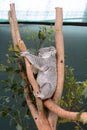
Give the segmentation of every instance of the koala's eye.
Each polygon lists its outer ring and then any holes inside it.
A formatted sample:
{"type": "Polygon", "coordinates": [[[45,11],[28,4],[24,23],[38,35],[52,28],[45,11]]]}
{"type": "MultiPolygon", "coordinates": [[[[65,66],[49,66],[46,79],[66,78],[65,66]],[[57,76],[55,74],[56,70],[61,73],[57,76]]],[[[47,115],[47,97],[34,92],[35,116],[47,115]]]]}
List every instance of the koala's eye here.
{"type": "Polygon", "coordinates": [[[36,53],[39,55],[40,53],[41,52],[36,53]]]}

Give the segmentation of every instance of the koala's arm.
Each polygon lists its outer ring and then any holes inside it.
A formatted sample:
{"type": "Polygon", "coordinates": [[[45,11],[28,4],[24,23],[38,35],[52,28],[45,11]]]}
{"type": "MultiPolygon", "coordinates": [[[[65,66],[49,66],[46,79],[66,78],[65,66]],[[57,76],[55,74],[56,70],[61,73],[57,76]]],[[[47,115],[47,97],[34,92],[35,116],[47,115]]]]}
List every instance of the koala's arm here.
{"type": "Polygon", "coordinates": [[[43,66],[45,66],[45,60],[43,58],[33,55],[28,52],[21,52],[21,56],[24,57],[26,57],[29,61],[35,68],[39,70],[43,71],[45,71],[43,70],[47,68],[43,66]]]}

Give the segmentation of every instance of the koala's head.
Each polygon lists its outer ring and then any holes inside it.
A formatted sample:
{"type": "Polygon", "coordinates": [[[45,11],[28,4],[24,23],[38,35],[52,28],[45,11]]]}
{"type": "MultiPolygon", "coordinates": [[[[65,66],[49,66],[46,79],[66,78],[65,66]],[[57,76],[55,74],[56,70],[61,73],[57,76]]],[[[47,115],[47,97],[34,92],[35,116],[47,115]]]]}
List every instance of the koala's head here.
{"type": "Polygon", "coordinates": [[[51,46],[50,47],[40,48],[38,51],[38,56],[43,58],[47,58],[51,56],[55,56],[56,52],[56,51],[55,47],[51,46]]]}

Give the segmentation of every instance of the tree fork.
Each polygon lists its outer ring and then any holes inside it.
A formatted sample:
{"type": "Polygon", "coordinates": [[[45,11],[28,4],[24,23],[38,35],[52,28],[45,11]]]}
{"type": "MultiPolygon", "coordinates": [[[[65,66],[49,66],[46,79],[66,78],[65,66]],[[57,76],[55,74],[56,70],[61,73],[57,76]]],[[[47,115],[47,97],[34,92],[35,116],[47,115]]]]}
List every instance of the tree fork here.
{"type": "MultiPolygon", "coordinates": [[[[79,112],[73,112],[67,111],[63,109],[57,105],[58,103],[61,99],[63,87],[64,79],[64,46],[62,30],[62,8],[56,8],[56,12],[55,29],[55,37],[57,53],[57,71],[58,77],[57,84],[57,88],[55,93],[53,99],[49,99],[45,101],[42,102],[39,98],[36,98],[36,100],[38,111],[35,107],[32,102],[32,100],[29,95],[25,97],[26,99],[27,104],[31,112],[32,116],[33,117],[35,122],[38,129],[39,130],[56,130],[56,128],[57,120],[58,116],[62,118],[68,119],[74,121],[78,121],[77,114],[78,116],[79,112]],[[44,112],[43,103],[49,110],[49,115],[47,119],[46,116],[44,112]]],[[[11,30],[14,46],[14,48],[19,47],[20,51],[27,51],[27,49],[24,43],[21,39],[18,27],[18,25],[15,10],[14,4],[10,4],[10,10],[8,14],[9,18],[10,26],[11,26],[11,30]]],[[[35,92],[37,93],[39,90],[37,83],[33,76],[32,67],[30,63],[28,62],[26,58],[24,58],[26,66],[27,73],[27,77],[31,84],[35,92]]],[[[87,123],[87,114],[86,112],[83,112],[80,116],[80,117],[79,121],[83,122],[86,121],[85,123],[87,123]]],[[[24,93],[29,93],[29,92],[27,85],[24,89],[24,93]]],[[[26,78],[22,76],[25,76],[24,72],[21,74],[23,79],[26,78]]],[[[19,67],[21,67],[20,64],[19,67]]]]}

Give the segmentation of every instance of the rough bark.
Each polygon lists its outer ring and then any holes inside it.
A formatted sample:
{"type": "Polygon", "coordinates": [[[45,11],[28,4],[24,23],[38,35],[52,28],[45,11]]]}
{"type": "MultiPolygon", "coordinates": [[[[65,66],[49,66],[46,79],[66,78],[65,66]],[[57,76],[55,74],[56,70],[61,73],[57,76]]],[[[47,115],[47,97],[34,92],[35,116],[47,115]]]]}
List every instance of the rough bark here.
{"type": "MultiPolygon", "coordinates": [[[[55,93],[53,99],[49,99],[45,101],[42,102],[39,98],[36,98],[37,108],[36,110],[36,108],[32,102],[32,100],[29,95],[29,90],[27,86],[25,86],[24,91],[24,93],[27,93],[27,96],[25,98],[28,106],[31,112],[33,118],[35,122],[38,129],[39,130],[56,130],[56,128],[57,120],[58,116],[62,118],[65,118],[73,121],[77,121],[78,120],[77,115],[80,113],[76,112],[73,112],[67,111],[63,109],[59,106],[57,105],[61,98],[62,94],[64,78],[64,46],[62,30],[62,8],[56,8],[56,13],[55,30],[55,37],[57,53],[57,71],[58,77],[57,84],[57,88],[55,93]],[[49,112],[48,118],[45,114],[44,111],[44,110],[43,104],[48,108],[49,112]]],[[[17,46],[19,47],[20,51],[27,51],[27,49],[24,42],[21,39],[18,27],[18,25],[15,10],[14,4],[11,4],[10,6],[10,10],[8,16],[9,14],[9,20],[11,28],[12,38],[13,38],[14,48],[17,48],[17,46]]],[[[22,78],[26,80],[26,81],[29,80],[36,94],[39,91],[37,83],[35,79],[34,78],[32,70],[32,65],[28,62],[26,58],[24,58],[26,66],[26,73],[22,71],[21,72],[21,74],[22,78]]],[[[87,113],[85,112],[81,114],[79,121],[84,122],[84,121],[87,117],[87,113]]],[[[19,68],[22,70],[22,68],[21,63],[17,63],[19,64],[19,68]]]]}

